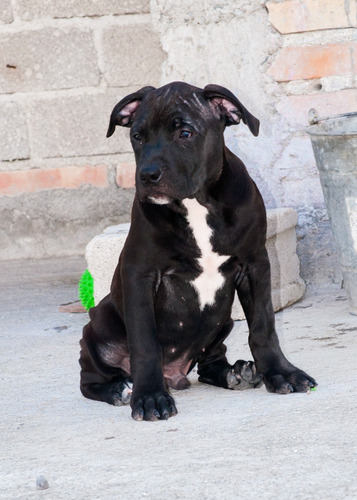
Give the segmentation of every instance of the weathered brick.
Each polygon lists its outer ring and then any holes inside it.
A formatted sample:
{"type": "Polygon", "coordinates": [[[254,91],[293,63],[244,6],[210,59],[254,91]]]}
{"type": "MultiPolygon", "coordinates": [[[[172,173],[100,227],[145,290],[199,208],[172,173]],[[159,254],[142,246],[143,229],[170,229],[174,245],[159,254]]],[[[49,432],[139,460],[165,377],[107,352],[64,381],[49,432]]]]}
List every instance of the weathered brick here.
{"type": "Polygon", "coordinates": [[[0,93],[9,93],[27,91],[49,90],[87,86],[95,86],[99,83],[100,75],[97,62],[97,53],[94,45],[93,32],[73,28],[63,29],[53,29],[46,28],[42,29],[3,34],[0,37],[1,50],[0,55],[0,93]]]}
{"type": "Polygon", "coordinates": [[[25,159],[29,157],[29,148],[28,143],[26,121],[24,118],[24,111],[19,103],[13,102],[2,102],[0,104],[0,113],[1,117],[0,124],[0,160],[6,161],[8,160],[25,159]]]}
{"type": "Polygon", "coordinates": [[[152,29],[149,23],[136,22],[125,26],[112,26],[104,30],[102,36],[102,64],[105,78],[111,86],[148,85],[146,84],[155,85],[160,82],[161,70],[161,66],[165,58],[165,54],[161,46],[159,38],[152,29]]]}
{"type": "Polygon", "coordinates": [[[122,96],[117,98],[112,93],[74,96],[63,96],[38,100],[34,100],[30,106],[29,122],[32,140],[31,147],[34,157],[46,158],[119,153],[131,151],[128,128],[117,127],[115,134],[109,140],[105,137],[112,109],[119,99],[128,93],[125,89],[122,96]]]}
{"type": "Polygon", "coordinates": [[[357,42],[347,42],[343,43],[331,44],[321,46],[293,47],[283,47],[267,72],[279,82],[301,79],[313,79],[337,75],[346,75],[353,74],[357,65],[357,42]]]}
{"type": "Polygon", "coordinates": [[[78,188],[83,185],[91,185],[102,188],[108,186],[107,168],[102,164],[97,166],[71,166],[46,170],[38,169],[4,172],[0,172],[0,193],[3,195],[15,195],[23,193],[32,193],[44,190],[62,189],[60,188],[73,189],[78,188]]]}
{"type": "Polygon", "coordinates": [[[278,31],[283,34],[325,29],[354,27],[357,25],[356,10],[357,5],[355,1],[346,2],[345,0],[286,0],[282,2],[270,1],[266,3],[269,13],[269,20],[278,31]]]}
{"type": "Polygon", "coordinates": [[[17,13],[20,18],[24,20],[28,20],[36,18],[48,17],[57,18],[65,18],[91,16],[114,15],[118,15],[142,13],[148,13],[150,9],[150,0],[103,0],[99,1],[87,0],[33,0],[30,2],[27,0],[17,0],[17,13]]]}
{"type": "Polygon", "coordinates": [[[119,187],[126,188],[131,188],[135,187],[135,170],[136,168],[135,163],[122,162],[117,166],[116,175],[116,182],[119,187]]]}
{"type": "Polygon", "coordinates": [[[349,112],[357,109],[357,89],[347,89],[329,93],[316,93],[307,95],[289,96],[283,98],[277,105],[277,109],[280,114],[286,118],[291,126],[308,126],[308,113],[311,108],[315,108],[319,116],[324,117],[349,112]]]}
{"type": "Polygon", "coordinates": [[[13,22],[13,15],[11,3],[9,0],[0,0],[0,23],[9,23],[13,22]]]}

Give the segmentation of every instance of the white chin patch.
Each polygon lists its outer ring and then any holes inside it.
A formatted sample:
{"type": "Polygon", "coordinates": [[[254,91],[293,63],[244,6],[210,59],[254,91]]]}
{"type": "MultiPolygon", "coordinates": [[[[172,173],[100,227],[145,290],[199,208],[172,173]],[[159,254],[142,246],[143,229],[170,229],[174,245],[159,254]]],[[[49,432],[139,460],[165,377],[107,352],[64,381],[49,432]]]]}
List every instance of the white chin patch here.
{"type": "Polygon", "coordinates": [[[164,197],[150,197],[152,196],[148,197],[148,200],[152,203],[160,205],[164,205],[170,203],[170,200],[168,198],[164,197]]]}

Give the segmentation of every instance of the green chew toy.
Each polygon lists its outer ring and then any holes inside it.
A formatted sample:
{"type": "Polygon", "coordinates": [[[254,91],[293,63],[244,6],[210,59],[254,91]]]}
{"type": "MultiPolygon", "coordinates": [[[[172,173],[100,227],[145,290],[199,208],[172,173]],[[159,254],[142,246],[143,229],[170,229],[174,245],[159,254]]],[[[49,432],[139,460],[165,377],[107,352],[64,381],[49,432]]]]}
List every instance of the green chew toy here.
{"type": "Polygon", "coordinates": [[[78,291],[79,291],[79,298],[81,303],[87,311],[88,310],[95,305],[94,300],[94,281],[92,276],[88,269],[84,273],[80,279],[78,291]]]}

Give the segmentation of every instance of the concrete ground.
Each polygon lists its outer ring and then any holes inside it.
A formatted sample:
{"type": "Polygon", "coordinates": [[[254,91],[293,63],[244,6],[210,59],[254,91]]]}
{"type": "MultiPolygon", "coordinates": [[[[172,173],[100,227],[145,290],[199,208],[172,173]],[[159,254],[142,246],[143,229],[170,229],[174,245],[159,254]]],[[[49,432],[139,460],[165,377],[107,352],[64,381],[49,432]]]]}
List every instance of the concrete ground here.
{"type": "MultiPolygon", "coordinates": [[[[0,499],[7,499],[177,499],[268,499],[289,500],[312,499],[357,499],[357,413],[356,408],[357,364],[357,318],[349,314],[344,291],[334,285],[308,289],[305,299],[275,316],[282,346],[290,359],[317,379],[319,384],[316,392],[283,396],[268,393],[264,388],[241,392],[229,391],[200,384],[192,374],[192,388],[175,394],[179,415],[167,421],[151,423],[132,421],[129,407],[114,407],[84,399],[79,392],[78,342],[88,315],[59,312],[59,305],[76,300],[76,284],[85,267],[84,259],[67,258],[24,262],[1,262],[0,267],[0,323],[1,395],[0,418],[0,499]],[[35,483],[41,475],[47,479],[48,489],[38,490],[35,483]]],[[[246,323],[239,322],[232,333],[229,344],[231,361],[241,357],[249,359],[246,323]]]]}

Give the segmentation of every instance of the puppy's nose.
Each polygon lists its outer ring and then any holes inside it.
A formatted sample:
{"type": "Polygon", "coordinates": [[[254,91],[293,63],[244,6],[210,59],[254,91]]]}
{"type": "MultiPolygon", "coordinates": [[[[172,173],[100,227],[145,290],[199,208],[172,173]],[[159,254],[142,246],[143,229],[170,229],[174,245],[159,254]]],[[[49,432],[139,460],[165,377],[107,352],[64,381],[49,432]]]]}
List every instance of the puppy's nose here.
{"type": "Polygon", "coordinates": [[[160,180],[162,176],[162,172],[161,168],[157,165],[150,165],[143,168],[140,173],[140,179],[143,185],[157,184],[160,180]]]}

